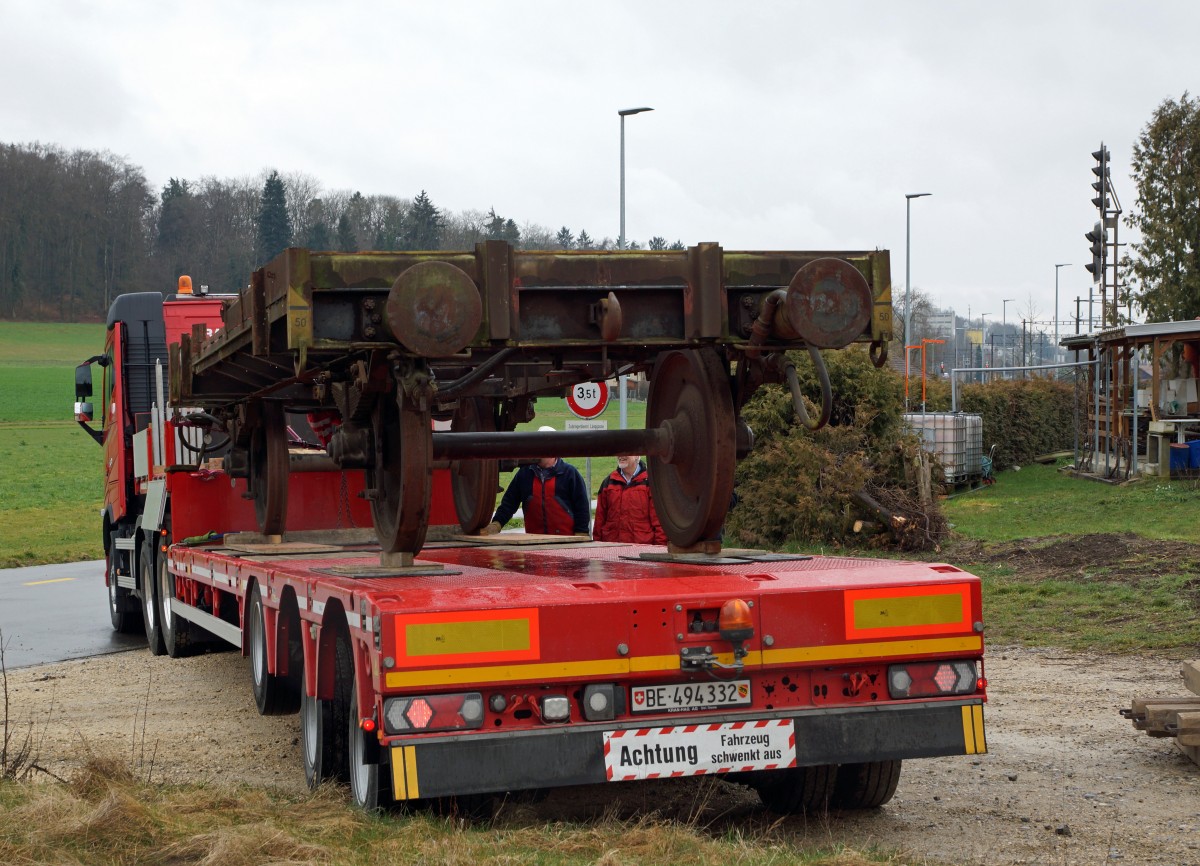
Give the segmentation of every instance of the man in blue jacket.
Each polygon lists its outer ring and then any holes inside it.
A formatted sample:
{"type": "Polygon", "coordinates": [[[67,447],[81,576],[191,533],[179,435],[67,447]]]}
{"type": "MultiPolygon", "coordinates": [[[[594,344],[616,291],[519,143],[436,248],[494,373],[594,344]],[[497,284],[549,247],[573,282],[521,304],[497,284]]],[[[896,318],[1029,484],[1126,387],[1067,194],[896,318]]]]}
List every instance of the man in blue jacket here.
{"type": "MultiPolygon", "coordinates": [[[[513,477],[490,524],[483,530],[484,535],[498,533],[519,507],[523,510],[525,532],[535,534],[572,535],[588,535],[590,528],[590,497],[584,481],[578,470],[560,458],[540,458],[536,463],[522,466],[513,477]]],[[[554,428],[543,425],[538,432],[553,432],[554,428]]]]}

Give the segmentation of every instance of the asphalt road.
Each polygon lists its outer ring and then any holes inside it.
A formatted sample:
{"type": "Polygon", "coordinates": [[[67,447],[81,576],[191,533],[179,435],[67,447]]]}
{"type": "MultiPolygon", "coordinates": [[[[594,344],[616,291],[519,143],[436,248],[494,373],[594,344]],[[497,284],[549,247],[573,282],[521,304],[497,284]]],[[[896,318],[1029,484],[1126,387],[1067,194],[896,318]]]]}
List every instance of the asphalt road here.
{"type": "Polygon", "coordinates": [[[5,668],[11,669],[123,651],[146,646],[142,635],[120,635],[111,630],[104,577],[105,564],[103,560],[0,570],[0,639],[3,643],[5,668]]]}

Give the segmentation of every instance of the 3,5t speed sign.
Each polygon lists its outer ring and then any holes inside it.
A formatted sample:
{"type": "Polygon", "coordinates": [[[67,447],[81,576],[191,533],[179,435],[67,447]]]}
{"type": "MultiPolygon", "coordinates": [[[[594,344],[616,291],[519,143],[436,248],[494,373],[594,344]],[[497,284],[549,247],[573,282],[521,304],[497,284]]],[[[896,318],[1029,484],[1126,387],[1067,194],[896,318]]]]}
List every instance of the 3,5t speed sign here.
{"type": "Polygon", "coordinates": [[[597,418],[605,409],[609,399],[607,383],[589,383],[576,384],[569,391],[566,398],[567,405],[576,416],[585,419],[597,418]]]}

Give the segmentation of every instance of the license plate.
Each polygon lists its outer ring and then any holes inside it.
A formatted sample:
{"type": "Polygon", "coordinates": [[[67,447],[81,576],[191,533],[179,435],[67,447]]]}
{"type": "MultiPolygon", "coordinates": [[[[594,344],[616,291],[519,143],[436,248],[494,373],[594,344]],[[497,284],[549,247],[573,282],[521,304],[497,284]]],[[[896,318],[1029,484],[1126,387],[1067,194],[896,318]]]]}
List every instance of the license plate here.
{"type": "Polygon", "coordinates": [[[632,713],[667,713],[695,711],[734,706],[746,706],[750,704],[750,681],[744,680],[734,680],[633,687],[631,691],[632,713]]]}
{"type": "Polygon", "coordinates": [[[791,720],[777,719],[730,723],[677,725],[671,727],[606,731],[603,736],[606,776],[609,781],[624,781],[758,770],[769,770],[796,766],[794,724],[791,720]]]}

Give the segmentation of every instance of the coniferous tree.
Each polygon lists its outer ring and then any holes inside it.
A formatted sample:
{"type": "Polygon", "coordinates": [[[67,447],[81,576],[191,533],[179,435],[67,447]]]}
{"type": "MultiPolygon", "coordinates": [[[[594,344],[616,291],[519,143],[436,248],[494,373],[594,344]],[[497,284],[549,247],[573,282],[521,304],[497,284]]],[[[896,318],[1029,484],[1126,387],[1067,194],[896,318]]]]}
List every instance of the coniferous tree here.
{"type": "Polygon", "coordinates": [[[347,212],[343,212],[339,218],[337,228],[337,249],[342,252],[352,252],[356,251],[358,247],[356,238],[351,223],[350,217],[347,212]]]}
{"type": "Polygon", "coordinates": [[[1141,240],[1131,245],[1133,254],[1125,260],[1131,268],[1136,300],[1151,322],[1200,318],[1200,100],[1192,100],[1185,91],[1179,102],[1167,98],[1158,107],[1133,147],[1132,174],[1138,190],[1137,205],[1127,222],[1141,233],[1141,240]]]}
{"type": "Polygon", "coordinates": [[[576,248],[582,250],[589,250],[593,248],[593,240],[586,230],[581,230],[576,242],[576,248]]]}
{"type": "Polygon", "coordinates": [[[661,236],[655,236],[650,239],[648,249],[656,251],[661,251],[667,249],[667,241],[661,236]]]}
{"type": "Polygon", "coordinates": [[[443,221],[440,213],[423,189],[414,201],[404,221],[404,229],[401,248],[408,250],[439,250],[443,221]]]}
{"type": "Polygon", "coordinates": [[[564,250],[569,250],[573,248],[575,244],[575,239],[568,227],[563,226],[557,234],[555,239],[558,247],[564,250]]]}
{"type": "Polygon", "coordinates": [[[686,249],[686,248],[682,241],[678,239],[668,246],[667,249],[674,251],[680,251],[686,249]]]}
{"type": "Polygon", "coordinates": [[[273,169],[264,184],[257,223],[258,231],[258,245],[257,250],[259,263],[263,264],[271,260],[290,245],[292,241],[292,228],[290,218],[288,214],[284,184],[277,171],[273,169]]]}

